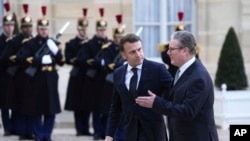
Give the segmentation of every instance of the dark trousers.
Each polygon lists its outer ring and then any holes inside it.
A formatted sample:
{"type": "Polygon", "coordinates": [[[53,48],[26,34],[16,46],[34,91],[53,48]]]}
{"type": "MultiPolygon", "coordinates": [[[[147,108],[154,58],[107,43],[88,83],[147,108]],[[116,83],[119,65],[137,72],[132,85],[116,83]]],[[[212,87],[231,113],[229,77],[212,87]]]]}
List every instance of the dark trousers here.
{"type": "Polygon", "coordinates": [[[34,131],[36,139],[43,140],[41,139],[51,140],[51,136],[54,126],[55,119],[55,115],[39,115],[35,117],[34,122],[34,131]]]}
{"type": "Polygon", "coordinates": [[[81,135],[82,134],[89,134],[89,124],[90,112],[80,111],[74,111],[74,114],[75,126],[77,134],[81,135]]]}
{"type": "Polygon", "coordinates": [[[1,111],[2,125],[3,123],[4,132],[7,133],[11,133],[12,127],[12,121],[10,111],[9,109],[2,109],[1,111]]]}
{"type": "Polygon", "coordinates": [[[93,124],[94,132],[94,136],[98,136],[103,137],[105,136],[105,130],[106,130],[105,126],[107,123],[106,124],[105,120],[106,122],[105,117],[101,116],[103,115],[99,113],[95,113],[94,111],[93,116],[93,124]]]}
{"type": "Polygon", "coordinates": [[[137,141],[148,141],[146,133],[143,128],[140,122],[138,120],[138,132],[137,130],[138,134],[137,141]]]}
{"type": "Polygon", "coordinates": [[[114,141],[124,141],[124,122],[121,120],[117,129],[114,136],[114,141]]]}
{"type": "Polygon", "coordinates": [[[17,134],[16,123],[16,113],[8,109],[2,109],[1,112],[2,123],[3,125],[4,131],[6,135],[15,134],[15,135],[17,134]]]}
{"type": "Polygon", "coordinates": [[[32,116],[20,114],[18,114],[17,117],[17,122],[16,120],[17,126],[17,130],[19,135],[22,136],[32,136],[34,133],[34,117],[32,116]]]}

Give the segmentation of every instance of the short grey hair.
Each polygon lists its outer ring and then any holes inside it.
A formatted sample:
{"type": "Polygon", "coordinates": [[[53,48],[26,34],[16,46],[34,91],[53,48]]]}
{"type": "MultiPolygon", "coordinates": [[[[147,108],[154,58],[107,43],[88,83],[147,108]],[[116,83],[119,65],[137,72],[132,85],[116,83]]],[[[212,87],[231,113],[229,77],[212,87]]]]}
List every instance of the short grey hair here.
{"type": "Polygon", "coordinates": [[[185,47],[189,48],[189,52],[191,55],[195,55],[196,53],[196,41],[194,37],[190,32],[186,31],[177,31],[173,33],[171,37],[171,39],[173,39],[177,40],[177,43],[178,47],[183,48],[185,47]]]}

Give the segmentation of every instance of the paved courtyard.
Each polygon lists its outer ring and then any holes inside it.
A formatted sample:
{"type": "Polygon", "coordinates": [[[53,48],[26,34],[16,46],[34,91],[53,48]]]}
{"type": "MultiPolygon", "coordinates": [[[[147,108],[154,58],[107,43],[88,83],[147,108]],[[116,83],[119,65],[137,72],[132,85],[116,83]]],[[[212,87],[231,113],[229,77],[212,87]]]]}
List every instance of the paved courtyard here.
{"type": "MultiPolygon", "coordinates": [[[[84,136],[82,137],[76,137],[75,134],[74,126],[73,121],[73,116],[72,112],[67,111],[63,111],[63,112],[57,115],[56,120],[55,129],[54,129],[52,137],[53,141],[91,141],[94,139],[91,137],[84,136]]],[[[60,75],[59,86],[60,97],[61,103],[62,109],[63,109],[65,101],[65,97],[67,85],[67,83],[69,75],[70,67],[66,65],[61,68],[58,67],[59,77],[60,75]]],[[[228,130],[224,130],[218,129],[218,133],[219,135],[220,141],[229,141],[229,132],[228,130]]],[[[3,130],[1,125],[0,123],[0,141],[17,141],[19,137],[15,136],[7,137],[3,137],[3,130]]],[[[93,130],[91,127],[90,132],[93,132],[93,130]]]]}

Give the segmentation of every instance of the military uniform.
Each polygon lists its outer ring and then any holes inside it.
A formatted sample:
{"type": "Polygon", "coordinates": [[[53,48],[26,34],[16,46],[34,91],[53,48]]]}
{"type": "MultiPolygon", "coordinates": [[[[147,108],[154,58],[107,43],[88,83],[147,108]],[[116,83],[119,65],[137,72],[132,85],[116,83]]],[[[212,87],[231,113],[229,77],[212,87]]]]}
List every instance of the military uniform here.
{"type": "Polygon", "coordinates": [[[125,31],[121,24],[121,15],[117,15],[117,21],[119,24],[119,26],[113,28],[113,35],[114,39],[107,47],[103,49],[103,58],[105,59],[106,75],[105,81],[105,85],[102,96],[102,107],[101,112],[108,115],[111,102],[111,100],[113,89],[113,73],[114,69],[122,65],[124,65],[123,64],[125,60],[121,57],[119,47],[119,41],[116,41],[115,38],[118,37],[120,38],[124,36],[125,31]]]}
{"type": "MultiPolygon", "coordinates": [[[[94,140],[103,139],[104,139],[105,135],[105,128],[104,124],[107,124],[103,122],[102,121],[102,116],[100,112],[101,100],[101,96],[103,88],[105,81],[106,71],[105,66],[105,62],[102,53],[103,49],[113,42],[107,39],[107,37],[100,37],[100,36],[96,34],[93,38],[89,40],[89,42],[84,45],[81,50],[77,56],[77,60],[76,61],[80,63],[82,67],[87,67],[86,74],[86,76],[84,88],[84,96],[88,101],[85,107],[87,111],[93,112],[93,118],[94,136],[94,140]]],[[[96,22],[96,28],[97,32],[103,30],[101,31],[105,31],[107,27],[107,21],[102,18],[101,19],[96,22]]],[[[100,11],[101,17],[103,16],[103,10],[101,7],[100,11]]]]}
{"type": "MultiPolygon", "coordinates": [[[[22,109],[25,99],[25,89],[28,84],[29,78],[25,73],[27,66],[27,65],[22,65],[20,56],[22,52],[22,50],[26,43],[31,39],[32,39],[32,20],[30,16],[26,15],[24,15],[21,19],[21,33],[16,36],[15,37],[9,45],[7,49],[5,51],[5,57],[11,64],[9,67],[9,71],[8,71],[12,77],[13,78],[11,83],[8,88],[8,101],[10,101],[10,106],[12,110],[13,111],[11,112],[16,114],[16,119],[15,121],[18,134],[22,140],[27,139],[34,139],[33,134],[33,118],[22,113],[22,109]]],[[[27,14],[28,10],[28,5],[23,3],[23,7],[25,14],[27,14]]]]}
{"type": "Polygon", "coordinates": [[[0,91],[0,104],[2,120],[4,131],[4,135],[7,136],[12,134],[16,131],[15,130],[13,122],[13,114],[11,114],[9,110],[8,94],[7,89],[12,78],[11,77],[7,72],[7,70],[9,66],[9,61],[4,57],[5,55],[4,50],[6,49],[13,38],[14,34],[13,36],[14,26],[15,22],[13,14],[9,12],[10,8],[9,3],[5,3],[4,6],[6,10],[7,14],[4,15],[2,19],[3,19],[2,24],[3,22],[3,32],[0,37],[0,86],[1,84],[0,91]]]}
{"type": "Polygon", "coordinates": [[[7,70],[9,66],[9,62],[7,61],[3,58],[4,52],[3,52],[11,41],[12,39],[12,37],[8,37],[6,36],[2,33],[0,37],[0,54],[1,52],[0,61],[0,86],[1,84],[0,93],[0,107],[2,114],[1,113],[2,119],[2,121],[4,129],[5,135],[7,135],[11,134],[12,130],[12,127],[10,126],[14,126],[12,124],[11,118],[12,119],[9,115],[10,115],[9,110],[8,93],[7,94],[9,84],[10,84],[12,78],[10,77],[12,76],[7,73],[7,70]]]}
{"type": "MultiPolygon", "coordinates": [[[[32,39],[25,45],[25,49],[22,51],[22,55],[23,61],[32,66],[34,71],[33,76],[27,68],[26,72],[31,76],[30,89],[31,93],[27,92],[26,101],[24,105],[24,113],[29,115],[33,115],[35,117],[34,122],[34,128],[35,136],[37,141],[44,140],[51,140],[51,136],[54,125],[55,119],[55,114],[59,113],[61,112],[59,95],[58,90],[58,79],[59,77],[56,69],[56,65],[62,66],[66,60],[62,54],[62,50],[58,48],[58,43],[50,38],[46,35],[39,34],[32,39]]],[[[38,33],[45,30],[48,30],[49,22],[45,17],[39,19],[37,23],[38,33]]],[[[46,7],[42,6],[43,15],[47,15],[43,11],[46,11],[46,7]]]]}
{"type": "MultiPolygon", "coordinates": [[[[86,105],[89,101],[85,96],[85,92],[84,88],[86,76],[86,67],[82,66],[80,66],[80,63],[76,61],[77,54],[78,54],[80,50],[88,41],[87,35],[82,36],[81,33],[79,33],[76,37],[67,42],[65,46],[65,53],[66,63],[73,66],[70,72],[70,77],[68,83],[66,98],[65,106],[65,110],[69,110],[74,112],[74,118],[76,133],[77,136],[86,135],[91,135],[89,131],[89,123],[90,111],[85,109],[86,105]]],[[[84,17],[78,19],[78,23],[77,28],[78,32],[83,32],[82,31],[82,30],[86,30],[88,26],[88,20],[86,16],[87,12],[87,8],[86,10],[84,7],[83,12],[84,17]]]]}

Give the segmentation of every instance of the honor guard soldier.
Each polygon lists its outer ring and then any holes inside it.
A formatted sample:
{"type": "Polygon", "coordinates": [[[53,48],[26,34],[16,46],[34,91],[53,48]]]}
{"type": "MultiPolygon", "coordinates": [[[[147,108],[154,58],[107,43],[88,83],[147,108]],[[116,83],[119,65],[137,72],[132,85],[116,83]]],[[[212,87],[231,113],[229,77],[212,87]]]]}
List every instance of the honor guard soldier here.
{"type": "MultiPolygon", "coordinates": [[[[103,55],[105,59],[107,71],[105,85],[103,90],[102,99],[102,111],[104,116],[108,117],[109,113],[113,91],[113,70],[124,64],[125,60],[121,57],[119,48],[119,44],[122,37],[124,36],[125,32],[125,27],[126,26],[122,25],[122,15],[120,14],[121,15],[116,15],[116,20],[118,24],[118,26],[114,27],[113,30],[113,42],[108,47],[104,49],[103,54],[103,55]]],[[[123,121],[120,121],[120,124],[117,130],[116,131],[114,138],[115,141],[122,141],[124,140],[123,129],[123,121]]],[[[104,122],[107,122],[107,118],[106,121],[104,122]]]]}
{"type": "Polygon", "coordinates": [[[22,51],[23,57],[26,63],[30,65],[33,69],[27,69],[26,72],[32,79],[32,88],[30,88],[31,94],[27,97],[27,101],[24,109],[26,114],[34,116],[34,130],[36,141],[50,141],[52,132],[54,126],[55,118],[55,114],[59,113],[61,112],[59,96],[58,89],[58,79],[59,77],[56,68],[56,64],[61,66],[65,63],[65,59],[62,54],[61,48],[59,48],[58,44],[60,43],[49,37],[48,32],[49,34],[49,21],[46,17],[46,6],[42,6],[43,17],[37,21],[37,35],[32,39],[25,45],[25,50],[22,51]]]}
{"type": "Polygon", "coordinates": [[[32,127],[33,120],[31,116],[27,116],[22,113],[21,109],[23,102],[24,104],[25,93],[24,89],[26,88],[27,82],[29,78],[28,77],[25,73],[25,69],[28,67],[21,64],[21,60],[20,56],[24,46],[31,38],[32,40],[32,26],[33,22],[31,17],[27,15],[28,11],[28,4],[23,4],[23,10],[25,14],[20,20],[21,26],[21,33],[15,36],[11,42],[6,49],[4,54],[6,59],[10,62],[11,65],[9,67],[7,71],[13,78],[8,88],[10,105],[12,112],[16,115],[16,119],[15,121],[18,135],[20,136],[20,140],[30,139],[34,139],[33,134],[33,125],[32,127]]]}
{"type": "Polygon", "coordinates": [[[13,38],[14,37],[13,33],[14,31],[14,27],[15,21],[13,13],[10,12],[10,7],[9,3],[4,3],[4,7],[6,11],[6,14],[2,17],[3,31],[3,32],[0,37],[0,87],[0,102],[1,116],[4,132],[4,136],[8,136],[14,134],[16,132],[14,128],[12,114],[10,114],[9,105],[8,107],[7,97],[8,95],[7,90],[11,77],[7,72],[7,71],[9,64],[8,60],[6,60],[4,56],[5,56],[4,51],[7,47],[13,38]]]}
{"type": "MultiPolygon", "coordinates": [[[[159,44],[158,46],[158,50],[161,54],[162,61],[166,64],[168,65],[168,69],[170,73],[172,76],[173,77],[174,77],[176,72],[178,68],[178,67],[175,66],[171,64],[171,61],[167,53],[169,47],[169,43],[164,43],[166,44],[159,44]]],[[[178,16],[179,24],[175,26],[175,31],[180,31],[185,30],[185,27],[183,23],[184,13],[182,12],[178,12],[178,16]]],[[[196,56],[198,59],[198,55],[200,51],[200,47],[198,46],[196,46],[197,53],[196,56]]]]}
{"type": "Polygon", "coordinates": [[[77,22],[77,32],[78,32],[77,36],[66,43],[65,52],[66,63],[73,66],[70,73],[70,77],[68,83],[67,93],[65,105],[65,110],[73,111],[74,113],[74,118],[76,133],[77,136],[88,135],[92,135],[89,131],[89,123],[90,111],[85,109],[88,105],[85,104],[89,102],[87,98],[83,98],[85,95],[84,89],[86,74],[86,67],[80,65],[80,63],[76,61],[76,57],[80,50],[88,41],[87,33],[88,23],[89,23],[87,17],[87,8],[83,8],[83,17],[79,18],[77,22]]]}
{"type": "Polygon", "coordinates": [[[111,42],[107,37],[107,22],[103,17],[104,13],[104,9],[100,7],[99,11],[101,16],[101,19],[97,20],[96,23],[96,33],[92,39],[85,45],[82,48],[78,55],[77,60],[82,65],[87,67],[86,76],[84,88],[85,86],[84,97],[85,98],[89,100],[87,108],[92,112],[93,112],[93,118],[94,136],[94,140],[103,139],[104,139],[105,135],[105,123],[102,122],[102,118],[100,113],[101,99],[101,95],[105,81],[106,72],[105,71],[105,61],[104,61],[102,53],[103,49],[111,44],[111,42]]]}

